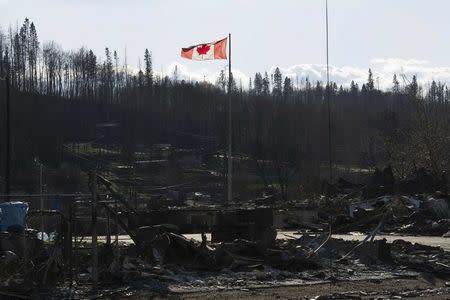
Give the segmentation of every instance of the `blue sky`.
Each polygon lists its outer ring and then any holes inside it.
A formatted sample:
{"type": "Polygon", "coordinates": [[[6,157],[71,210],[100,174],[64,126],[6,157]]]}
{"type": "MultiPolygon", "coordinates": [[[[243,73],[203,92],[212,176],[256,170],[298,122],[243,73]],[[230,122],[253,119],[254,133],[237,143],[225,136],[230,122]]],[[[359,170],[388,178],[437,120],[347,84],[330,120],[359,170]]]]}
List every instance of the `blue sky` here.
{"type": "MultiPolygon", "coordinates": [[[[314,80],[324,80],[325,46],[325,0],[202,0],[192,1],[172,0],[148,1],[138,0],[129,1],[121,0],[0,0],[0,26],[5,30],[11,25],[20,24],[26,16],[36,23],[40,40],[55,40],[65,49],[75,49],[85,45],[103,57],[104,47],[117,50],[123,59],[125,46],[129,64],[136,67],[146,47],[153,52],[155,70],[170,73],[174,65],[178,65],[182,76],[213,81],[220,69],[225,67],[226,61],[193,62],[179,58],[179,51],[181,47],[222,38],[231,32],[233,49],[233,69],[246,85],[249,77],[257,71],[270,71],[277,65],[288,76],[307,76],[314,80]]],[[[394,73],[403,73],[407,76],[417,73],[421,81],[425,83],[433,79],[450,82],[450,40],[446,35],[450,20],[447,15],[450,10],[450,0],[329,0],[330,40],[330,63],[332,67],[332,79],[344,84],[353,79],[359,82],[364,81],[369,67],[373,68],[381,86],[388,86],[394,73]]]]}

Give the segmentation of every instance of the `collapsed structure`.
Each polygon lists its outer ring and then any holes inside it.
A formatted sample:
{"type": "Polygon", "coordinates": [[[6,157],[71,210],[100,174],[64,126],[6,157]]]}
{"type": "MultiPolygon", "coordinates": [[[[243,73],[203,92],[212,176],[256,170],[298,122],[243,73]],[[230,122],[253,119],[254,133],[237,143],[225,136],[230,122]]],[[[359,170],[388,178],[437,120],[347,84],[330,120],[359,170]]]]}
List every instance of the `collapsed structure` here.
{"type": "Polygon", "coordinates": [[[126,291],[166,294],[170,292],[200,289],[228,288],[287,283],[296,284],[372,278],[414,277],[423,272],[450,279],[450,254],[439,247],[426,246],[399,240],[392,242],[375,238],[379,232],[388,232],[442,235],[449,230],[448,213],[448,197],[445,190],[436,191],[436,182],[419,186],[414,180],[420,183],[429,182],[422,177],[430,175],[422,169],[405,181],[395,181],[390,169],[386,168],[370,177],[367,184],[356,184],[340,179],[337,185],[325,184],[328,197],[301,203],[310,213],[301,215],[275,205],[240,208],[231,206],[218,209],[162,208],[141,212],[132,207],[108,180],[91,172],[90,177],[91,195],[80,195],[67,199],[61,210],[27,210],[28,204],[21,202],[2,202],[0,277],[0,294],[25,297],[38,293],[50,296],[76,297],[94,292],[104,295],[120,294],[126,291]],[[33,218],[40,218],[45,215],[52,218],[56,231],[51,237],[30,227],[33,218]],[[353,231],[367,232],[366,236],[360,241],[333,238],[333,233],[346,233],[353,231]],[[281,224],[300,230],[302,234],[277,232],[275,226],[281,224]],[[22,214],[12,221],[8,212],[14,205],[22,214]],[[195,240],[182,234],[198,233],[195,240]]]}

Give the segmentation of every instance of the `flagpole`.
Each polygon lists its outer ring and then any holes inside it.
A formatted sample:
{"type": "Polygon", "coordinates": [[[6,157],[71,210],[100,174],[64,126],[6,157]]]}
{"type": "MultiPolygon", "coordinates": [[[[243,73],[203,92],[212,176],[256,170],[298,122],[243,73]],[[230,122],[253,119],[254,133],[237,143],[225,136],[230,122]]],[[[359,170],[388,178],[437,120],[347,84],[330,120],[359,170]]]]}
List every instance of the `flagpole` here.
{"type": "MultiPolygon", "coordinates": [[[[328,35],[329,37],[328,30],[328,0],[326,0],[326,52],[327,74],[327,95],[328,117],[328,132],[329,154],[329,173],[330,184],[332,184],[333,177],[332,168],[332,146],[331,141],[332,143],[331,130],[331,120],[330,99],[331,95],[330,94],[331,90],[329,76],[329,40],[328,35]]],[[[331,254],[332,252],[332,247],[330,247],[330,255],[329,259],[330,277],[332,278],[333,267],[331,254]]],[[[330,237],[332,234],[332,215],[330,215],[329,225],[330,237]]],[[[333,280],[330,280],[330,292],[331,294],[333,280]]]]}
{"type": "Polygon", "coordinates": [[[329,54],[328,33],[328,0],[326,0],[326,52],[327,74],[327,95],[328,117],[328,130],[329,162],[329,176],[330,182],[331,184],[333,179],[332,166],[332,146],[331,141],[332,143],[331,132],[331,121],[330,100],[330,90],[331,90],[329,78],[329,54]]]}
{"type": "Polygon", "coordinates": [[[231,33],[229,33],[228,42],[229,49],[228,50],[228,60],[229,74],[228,79],[229,77],[228,88],[228,174],[227,178],[228,182],[227,204],[231,203],[232,199],[232,83],[231,60],[231,33]]]}

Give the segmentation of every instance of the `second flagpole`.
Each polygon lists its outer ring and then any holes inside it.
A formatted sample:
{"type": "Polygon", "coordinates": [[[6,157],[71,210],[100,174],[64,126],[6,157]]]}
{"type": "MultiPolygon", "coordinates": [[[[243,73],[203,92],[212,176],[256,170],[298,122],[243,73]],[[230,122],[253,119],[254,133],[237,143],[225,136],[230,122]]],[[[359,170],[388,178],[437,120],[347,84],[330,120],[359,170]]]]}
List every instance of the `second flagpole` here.
{"type": "Polygon", "coordinates": [[[227,180],[228,185],[227,200],[227,204],[231,203],[232,199],[232,83],[231,60],[231,33],[229,33],[228,42],[229,49],[228,50],[228,65],[229,69],[228,84],[228,156],[228,173],[227,180]]]}
{"type": "Polygon", "coordinates": [[[327,98],[328,116],[328,130],[329,162],[329,178],[331,184],[333,180],[332,154],[332,144],[331,121],[330,94],[331,90],[329,76],[329,59],[328,28],[328,0],[326,0],[325,4],[326,8],[326,63],[327,81],[326,94],[327,98]]]}

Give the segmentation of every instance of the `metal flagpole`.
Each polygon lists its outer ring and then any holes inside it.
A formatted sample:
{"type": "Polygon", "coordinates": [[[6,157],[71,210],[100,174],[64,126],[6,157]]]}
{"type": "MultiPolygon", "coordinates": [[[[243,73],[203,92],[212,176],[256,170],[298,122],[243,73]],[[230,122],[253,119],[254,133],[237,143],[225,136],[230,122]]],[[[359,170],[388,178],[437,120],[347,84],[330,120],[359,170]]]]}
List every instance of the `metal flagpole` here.
{"type": "Polygon", "coordinates": [[[232,83],[231,60],[231,33],[229,33],[228,44],[229,47],[228,52],[228,63],[229,71],[228,94],[228,177],[227,175],[228,183],[227,204],[232,201],[232,110],[231,112],[232,106],[232,83]]]}
{"type": "Polygon", "coordinates": [[[329,154],[329,174],[330,182],[331,184],[333,179],[332,166],[332,148],[331,141],[332,143],[331,132],[331,120],[330,99],[330,92],[331,90],[329,78],[329,56],[328,35],[328,0],[326,0],[326,52],[327,74],[327,95],[328,117],[328,132],[329,154]]]}
{"type": "Polygon", "coordinates": [[[5,172],[5,194],[8,195],[7,200],[8,202],[9,200],[10,188],[10,147],[11,149],[10,142],[10,88],[10,81],[8,76],[7,75],[5,79],[6,87],[6,146],[6,151],[5,172]]]}
{"type": "MultiPolygon", "coordinates": [[[[331,141],[332,143],[331,130],[331,121],[330,94],[331,90],[329,76],[329,55],[328,20],[328,0],[326,0],[326,52],[327,74],[327,95],[328,117],[328,132],[329,154],[329,179],[331,184],[333,179],[332,166],[332,146],[331,141]]],[[[333,273],[332,254],[332,246],[330,246],[329,253],[329,259],[330,277],[333,278],[332,273],[333,273]]],[[[332,215],[330,215],[329,225],[330,237],[332,237],[332,215]]],[[[332,291],[332,286],[333,280],[330,280],[330,295],[332,291]]]]}

